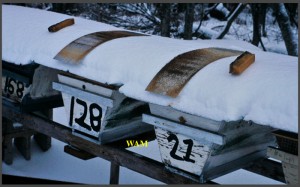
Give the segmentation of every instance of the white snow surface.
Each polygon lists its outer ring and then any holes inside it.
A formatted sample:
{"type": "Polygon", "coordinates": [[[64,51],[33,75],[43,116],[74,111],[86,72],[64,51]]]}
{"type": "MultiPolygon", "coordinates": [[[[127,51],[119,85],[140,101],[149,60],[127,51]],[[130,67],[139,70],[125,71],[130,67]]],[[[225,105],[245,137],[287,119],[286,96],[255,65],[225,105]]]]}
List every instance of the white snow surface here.
{"type": "Polygon", "coordinates": [[[256,123],[271,126],[289,131],[298,132],[298,58],[262,51],[258,48],[248,43],[234,40],[207,40],[187,41],[154,36],[143,36],[115,39],[98,46],[87,55],[80,64],[76,65],[67,64],[53,59],[59,51],[72,41],[84,35],[95,32],[121,29],[106,24],[75,17],[75,25],[63,29],[55,33],[48,32],[48,27],[71,16],[30,8],[7,5],[2,5],[2,60],[18,64],[26,64],[34,62],[53,68],[64,70],[99,82],[111,84],[123,84],[119,91],[129,97],[148,102],[171,107],[192,114],[219,121],[251,120],[256,123]],[[144,91],[147,86],[160,69],[176,56],[188,51],[209,47],[220,47],[245,51],[246,50],[255,54],[255,62],[242,75],[234,76],[229,73],[229,65],[237,57],[230,57],[218,60],[199,71],[186,85],[176,99],[144,91]]]}

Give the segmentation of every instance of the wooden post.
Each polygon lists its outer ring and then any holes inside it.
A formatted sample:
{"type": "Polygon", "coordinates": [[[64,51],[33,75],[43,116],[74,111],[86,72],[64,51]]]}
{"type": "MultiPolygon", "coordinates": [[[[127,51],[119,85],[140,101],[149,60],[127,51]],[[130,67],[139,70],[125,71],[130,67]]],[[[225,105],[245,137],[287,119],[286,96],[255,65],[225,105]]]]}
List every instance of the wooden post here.
{"type": "MultiPolygon", "coordinates": [[[[48,151],[46,150],[50,149],[51,145],[51,137],[41,133],[37,132],[36,134],[35,132],[34,139],[41,149],[43,151],[48,151]]],[[[51,109],[43,111],[42,111],[39,113],[40,115],[45,117],[51,120],[53,119],[53,110],[51,109]]]]}
{"type": "Polygon", "coordinates": [[[18,150],[26,160],[30,160],[31,158],[31,138],[32,134],[25,133],[27,134],[22,137],[18,137],[14,138],[14,143],[16,147],[18,150]]]}
{"type": "Polygon", "coordinates": [[[110,184],[118,184],[119,182],[119,172],[120,166],[115,162],[111,161],[110,176],[110,184]]]}
{"type": "Polygon", "coordinates": [[[11,165],[13,162],[12,144],[12,138],[9,138],[4,135],[12,128],[13,122],[9,120],[6,118],[2,117],[2,152],[3,160],[6,164],[11,165]]]}

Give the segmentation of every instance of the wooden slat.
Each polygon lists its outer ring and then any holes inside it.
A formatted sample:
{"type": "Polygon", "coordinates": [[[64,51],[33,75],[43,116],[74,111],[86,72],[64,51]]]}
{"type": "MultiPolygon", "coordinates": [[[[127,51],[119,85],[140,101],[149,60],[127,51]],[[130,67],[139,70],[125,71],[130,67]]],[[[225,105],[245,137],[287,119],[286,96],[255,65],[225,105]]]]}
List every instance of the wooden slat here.
{"type": "Polygon", "coordinates": [[[64,152],[73,156],[80,159],[84,160],[88,160],[97,157],[85,151],[80,150],[69,145],[65,145],[67,146],[64,146],[64,152]]]}
{"type": "Polygon", "coordinates": [[[149,84],[146,89],[147,91],[155,93],[169,96],[174,98],[177,97],[180,92],[188,81],[199,71],[207,65],[213,62],[222,58],[233,56],[238,56],[243,52],[239,51],[221,48],[203,48],[205,49],[200,49],[187,52],[177,56],[173,59],[160,70],[152,80],[149,84]]]}
{"type": "Polygon", "coordinates": [[[97,32],[85,35],[75,40],[63,48],[54,58],[55,59],[63,62],[77,64],[91,51],[96,47],[100,45],[101,44],[114,39],[133,36],[147,36],[142,34],[132,32],[124,31],[104,31],[102,32],[97,32]]]}

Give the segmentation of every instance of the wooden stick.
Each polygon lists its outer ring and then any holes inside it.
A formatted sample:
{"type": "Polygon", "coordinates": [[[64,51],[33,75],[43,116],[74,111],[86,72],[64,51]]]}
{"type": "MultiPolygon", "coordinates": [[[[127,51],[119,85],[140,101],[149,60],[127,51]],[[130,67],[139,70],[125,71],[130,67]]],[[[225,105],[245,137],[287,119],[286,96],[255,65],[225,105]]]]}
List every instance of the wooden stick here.
{"type": "Polygon", "coordinates": [[[67,19],[51,26],[48,28],[48,31],[51,32],[56,32],[68,26],[70,26],[74,24],[75,22],[73,18],[69,18],[71,19],[67,19]]]}
{"type": "Polygon", "coordinates": [[[247,51],[246,51],[238,57],[237,58],[235,61],[230,64],[230,72],[228,72],[235,75],[239,75],[240,74],[246,69],[253,63],[254,63],[255,59],[255,55],[247,51]]]}

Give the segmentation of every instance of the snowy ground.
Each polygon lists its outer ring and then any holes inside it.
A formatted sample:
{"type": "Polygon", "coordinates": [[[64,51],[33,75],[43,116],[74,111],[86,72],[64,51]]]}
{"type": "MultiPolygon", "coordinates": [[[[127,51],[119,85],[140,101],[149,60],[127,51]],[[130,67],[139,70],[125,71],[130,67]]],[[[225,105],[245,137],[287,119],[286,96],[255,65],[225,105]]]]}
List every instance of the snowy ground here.
{"type": "MultiPolygon", "coordinates": [[[[96,158],[86,161],[84,161],[64,153],[63,149],[66,144],[52,138],[52,146],[50,150],[46,152],[41,151],[35,141],[32,141],[31,161],[26,161],[14,147],[14,158],[12,166],[2,163],[2,173],[12,175],[55,180],[88,184],[109,184],[110,168],[110,163],[107,161],[100,158],[96,158]]],[[[239,170],[213,180],[213,181],[222,184],[284,184],[244,170],[239,170]]],[[[121,184],[163,184],[161,182],[135,172],[121,166],[119,182],[121,184]]],[[[147,148],[129,148],[133,151],[156,160],[160,160],[160,156],[157,141],[152,141],[147,148]]],[[[54,109],[54,120],[61,123],[65,123],[64,108],[54,109]]]]}

